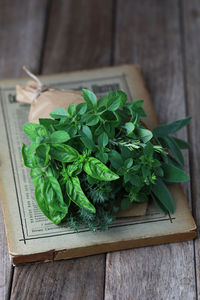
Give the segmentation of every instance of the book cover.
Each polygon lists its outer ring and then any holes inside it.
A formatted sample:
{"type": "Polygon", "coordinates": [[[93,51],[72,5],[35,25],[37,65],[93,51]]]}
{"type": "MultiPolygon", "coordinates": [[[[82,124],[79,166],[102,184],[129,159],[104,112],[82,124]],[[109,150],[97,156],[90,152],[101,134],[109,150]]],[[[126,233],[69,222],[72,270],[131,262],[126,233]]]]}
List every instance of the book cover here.
{"type": "MultiPolygon", "coordinates": [[[[54,260],[85,256],[105,252],[157,244],[182,241],[192,239],[196,236],[196,226],[188,206],[187,200],[180,185],[174,184],[169,187],[175,201],[175,213],[171,215],[165,215],[150,202],[144,215],[132,216],[128,213],[116,219],[107,231],[94,233],[85,228],[81,228],[78,233],[63,225],[56,226],[47,219],[38,208],[34,195],[34,188],[30,179],[29,170],[23,166],[21,155],[21,148],[22,142],[28,143],[28,139],[23,132],[22,125],[27,122],[30,105],[16,102],[16,84],[24,84],[27,80],[19,79],[5,80],[0,82],[0,188],[0,194],[3,210],[10,256],[13,264],[28,262],[54,260]]],[[[144,109],[148,117],[145,120],[145,124],[151,129],[157,125],[157,119],[148,93],[145,86],[139,67],[134,65],[124,65],[124,66],[104,68],[93,70],[46,76],[41,76],[42,82],[51,87],[59,89],[69,89],[80,90],[85,87],[92,90],[100,97],[105,95],[111,90],[120,89],[126,92],[130,100],[144,99],[144,109]]],[[[140,207],[134,208],[140,211],[140,207]]]]}

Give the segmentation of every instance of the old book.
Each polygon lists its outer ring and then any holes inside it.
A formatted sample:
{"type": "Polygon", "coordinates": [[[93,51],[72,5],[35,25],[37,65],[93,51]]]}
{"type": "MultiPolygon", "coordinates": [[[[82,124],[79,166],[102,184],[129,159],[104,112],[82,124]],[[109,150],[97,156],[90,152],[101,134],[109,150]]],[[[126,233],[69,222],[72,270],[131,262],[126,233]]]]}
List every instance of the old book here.
{"type": "MultiPolygon", "coordinates": [[[[0,81],[0,146],[0,191],[10,255],[13,265],[26,262],[56,260],[90,255],[100,253],[143,246],[182,241],[192,239],[196,236],[196,226],[188,206],[187,201],[180,185],[171,185],[170,189],[175,201],[176,208],[174,215],[165,215],[150,202],[145,215],[132,217],[127,212],[126,216],[116,219],[107,232],[100,232],[94,233],[85,228],[81,228],[78,233],[65,226],[57,226],[53,224],[42,214],[37,206],[34,196],[34,189],[30,180],[29,171],[23,165],[20,152],[22,141],[26,143],[27,139],[22,130],[22,126],[28,120],[29,105],[16,102],[16,93],[15,88],[16,84],[24,84],[25,80],[16,79],[0,81]]],[[[128,94],[129,99],[144,99],[144,108],[148,116],[145,120],[146,125],[150,128],[157,126],[157,119],[148,93],[145,86],[139,67],[133,65],[107,68],[95,70],[48,76],[42,76],[41,80],[46,84],[54,88],[79,90],[83,88],[90,88],[99,96],[105,95],[109,90],[122,89],[128,94]]]]}

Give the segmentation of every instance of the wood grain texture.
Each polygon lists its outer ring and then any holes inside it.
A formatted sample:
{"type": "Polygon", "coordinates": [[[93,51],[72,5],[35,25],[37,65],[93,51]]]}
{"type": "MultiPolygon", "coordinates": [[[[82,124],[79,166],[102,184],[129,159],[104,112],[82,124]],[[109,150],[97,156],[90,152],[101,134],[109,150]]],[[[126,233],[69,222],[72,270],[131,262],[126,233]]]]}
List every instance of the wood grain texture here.
{"type": "MultiPolygon", "coordinates": [[[[141,65],[144,76],[153,101],[154,107],[161,123],[172,121],[185,116],[186,112],[182,58],[181,37],[179,8],[178,1],[162,1],[157,0],[127,1],[125,6],[123,1],[119,0],[117,5],[115,52],[114,60],[115,64],[126,63],[137,63],[141,65]]],[[[164,245],[157,247],[151,247],[119,252],[107,255],[105,294],[105,299],[121,299],[123,294],[123,299],[196,299],[195,280],[194,255],[193,242],[184,242],[186,243],[164,245]]],[[[182,130],[178,137],[187,138],[187,130],[182,130]]],[[[186,185],[186,190],[189,196],[190,189],[186,185]]],[[[187,160],[187,153],[185,157],[187,160]]]]}
{"type": "Polygon", "coordinates": [[[112,0],[86,0],[67,1],[63,0],[55,1],[53,0],[50,11],[49,24],[44,51],[43,68],[43,73],[59,72],[86,69],[97,67],[106,66],[110,64],[111,56],[112,30],[112,0]]]}
{"type": "MultiPolygon", "coordinates": [[[[43,39],[43,29],[45,21],[45,14],[47,1],[45,0],[28,1],[24,0],[20,1],[20,6],[18,1],[8,0],[0,0],[0,78],[13,77],[25,75],[22,71],[22,66],[25,64],[29,65],[34,71],[38,71],[42,41],[43,39]]],[[[7,244],[2,213],[0,210],[0,299],[7,299],[9,293],[10,281],[12,278],[12,270],[8,254],[7,244]]]]}
{"type": "Polygon", "coordinates": [[[43,39],[46,9],[47,5],[47,0],[41,0],[29,1],[23,0],[19,2],[16,0],[0,0],[0,71],[0,78],[23,76],[22,68],[23,64],[29,66],[33,72],[38,72],[38,70],[43,39]]]}
{"type": "Polygon", "coordinates": [[[3,221],[3,219],[2,210],[0,206],[0,299],[5,299],[8,297],[10,284],[11,284],[12,276],[12,269],[8,252],[5,229],[3,221]]]}
{"type": "Polygon", "coordinates": [[[122,300],[132,299],[137,300],[141,299],[150,300],[181,299],[188,300],[195,299],[195,281],[190,278],[187,273],[193,274],[193,258],[189,253],[193,248],[192,243],[186,242],[178,246],[181,244],[176,244],[165,246],[156,246],[124,251],[112,253],[107,255],[106,274],[105,300],[122,300]]]}
{"type": "MultiPolygon", "coordinates": [[[[62,72],[79,69],[92,68],[108,65],[111,59],[111,47],[112,13],[112,1],[96,1],[91,0],[85,1],[53,1],[50,10],[46,42],[44,48],[42,73],[51,73],[62,72]]],[[[36,265],[29,265],[22,267],[16,267],[14,272],[12,294],[11,299],[47,299],[102,299],[104,292],[104,279],[105,255],[87,257],[83,258],[58,262],[36,265]],[[23,280],[23,284],[19,282],[23,280]]]]}
{"type": "MultiPolygon", "coordinates": [[[[191,166],[192,188],[192,195],[193,211],[198,228],[200,228],[200,205],[199,201],[200,197],[200,187],[198,177],[199,179],[200,169],[199,163],[200,153],[200,134],[199,130],[200,126],[200,121],[199,117],[200,105],[199,99],[200,91],[200,41],[198,37],[200,29],[200,6],[198,0],[194,0],[190,1],[183,1],[181,6],[183,19],[184,45],[185,71],[186,93],[186,98],[187,102],[188,112],[192,117],[192,121],[189,128],[189,133],[191,146],[190,157],[191,166]]],[[[197,287],[197,291],[198,299],[200,299],[200,238],[195,240],[196,275],[197,287]]]]}
{"type": "Polygon", "coordinates": [[[84,299],[101,300],[103,295],[101,283],[104,281],[104,255],[98,255],[79,259],[73,259],[69,261],[50,262],[48,263],[27,265],[16,267],[16,271],[13,283],[13,287],[11,299],[30,300],[34,299],[41,300],[55,300],[65,299],[69,300],[80,299],[84,299]],[[100,269],[96,266],[102,267],[100,269]]]}

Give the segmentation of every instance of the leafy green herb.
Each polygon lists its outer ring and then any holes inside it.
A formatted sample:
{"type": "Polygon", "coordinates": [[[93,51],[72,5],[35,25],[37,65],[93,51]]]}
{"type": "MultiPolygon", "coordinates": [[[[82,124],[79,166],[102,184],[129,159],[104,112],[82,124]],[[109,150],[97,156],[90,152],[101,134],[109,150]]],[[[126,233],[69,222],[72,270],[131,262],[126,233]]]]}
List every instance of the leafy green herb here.
{"type": "Polygon", "coordinates": [[[151,132],[141,121],[146,115],[142,107],[143,100],[128,102],[126,94],[120,90],[109,92],[108,96],[98,99],[92,91],[83,89],[82,93],[84,102],[77,105],[72,104],[67,108],[57,108],[50,114],[51,118],[39,119],[39,124],[28,123],[24,125],[24,132],[33,143],[29,146],[22,144],[22,158],[25,166],[31,169],[30,175],[35,187],[35,195],[38,205],[44,214],[48,218],[55,224],[66,223],[77,231],[80,225],[86,226],[93,231],[99,230],[107,230],[114,219],[114,214],[121,209],[127,209],[132,202],[143,202],[151,200],[165,213],[174,213],[175,205],[166,183],[189,181],[189,176],[183,171],[184,161],[181,150],[190,148],[188,143],[171,135],[190,123],[190,117],[164,125],[160,125],[151,132]]]}

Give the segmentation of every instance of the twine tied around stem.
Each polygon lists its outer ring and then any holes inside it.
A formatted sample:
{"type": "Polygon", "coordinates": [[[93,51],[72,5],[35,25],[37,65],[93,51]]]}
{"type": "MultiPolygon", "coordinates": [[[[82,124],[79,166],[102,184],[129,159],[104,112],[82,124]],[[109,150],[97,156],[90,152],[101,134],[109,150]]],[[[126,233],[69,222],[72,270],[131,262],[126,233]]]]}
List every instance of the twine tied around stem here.
{"type": "Polygon", "coordinates": [[[48,90],[49,88],[42,83],[37,76],[32,73],[26,66],[23,66],[23,70],[27,73],[28,76],[34,80],[37,84],[37,89],[35,91],[33,96],[31,100],[31,103],[34,103],[38,96],[40,96],[41,93],[48,90]]]}

